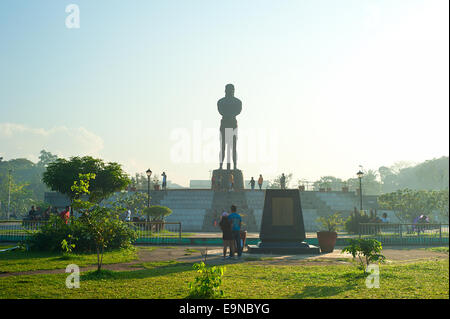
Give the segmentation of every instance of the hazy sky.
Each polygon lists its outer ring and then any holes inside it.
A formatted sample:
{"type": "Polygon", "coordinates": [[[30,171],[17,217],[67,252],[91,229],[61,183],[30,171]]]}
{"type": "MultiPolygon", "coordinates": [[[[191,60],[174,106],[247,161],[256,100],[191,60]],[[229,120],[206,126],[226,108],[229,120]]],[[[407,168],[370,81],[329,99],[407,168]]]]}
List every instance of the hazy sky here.
{"type": "Polygon", "coordinates": [[[367,170],[405,160],[417,162],[449,154],[449,4],[447,0],[340,0],[279,0],[98,1],[31,1],[1,0],[0,6],[0,155],[6,159],[25,157],[35,161],[42,148],[60,156],[91,155],[122,163],[127,173],[143,172],[148,168],[159,175],[164,169],[170,180],[186,186],[190,179],[208,179],[210,170],[218,168],[218,131],[220,120],[216,104],[228,82],[235,85],[235,95],[243,101],[243,111],[239,116],[238,165],[246,179],[261,173],[268,179],[282,172],[294,174],[294,178],[312,180],[328,174],[343,178],[353,177],[361,164],[367,170]],[[66,5],[78,4],[80,12],[80,29],[66,28],[66,5]]]}

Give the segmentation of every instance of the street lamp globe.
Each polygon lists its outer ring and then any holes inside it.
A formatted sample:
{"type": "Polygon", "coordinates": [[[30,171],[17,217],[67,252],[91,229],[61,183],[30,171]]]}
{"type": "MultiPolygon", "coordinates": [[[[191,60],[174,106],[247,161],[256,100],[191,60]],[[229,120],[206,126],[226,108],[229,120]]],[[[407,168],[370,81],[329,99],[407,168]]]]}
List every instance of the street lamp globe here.
{"type": "Polygon", "coordinates": [[[361,179],[363,176],[364,174],[361,170],[357,172],[358,179],[359,177],[361,179]]]}
{"type": "Polygon", "coordinates": [[[146,172],[147,176],[150,177],[152,173],[152,172],[149,168],[146,172]]]}

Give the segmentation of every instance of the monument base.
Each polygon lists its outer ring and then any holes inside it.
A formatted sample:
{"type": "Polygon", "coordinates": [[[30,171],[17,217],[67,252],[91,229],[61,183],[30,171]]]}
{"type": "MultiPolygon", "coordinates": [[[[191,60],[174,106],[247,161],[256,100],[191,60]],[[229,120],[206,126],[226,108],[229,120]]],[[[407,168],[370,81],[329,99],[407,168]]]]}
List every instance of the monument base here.
{"type": "Polygon", "coordinates": [[[305,242],[260,242],[256,245],[248,245],[248,253],[263,254],[320,254],[320,248],[312,245],[310,245],[305,242]]]}
{"type": "Polygon", "coordinates": [[[213,171],[213,177],[215,181],[215,185],[211,185],[211,189],[221,191],[230,190],[230,175],[233,174],[234,181],[234,185],[233,190],[244,190],[244,183],[243,174],[241,170],[237,169],[217,169],[213,171]]]}

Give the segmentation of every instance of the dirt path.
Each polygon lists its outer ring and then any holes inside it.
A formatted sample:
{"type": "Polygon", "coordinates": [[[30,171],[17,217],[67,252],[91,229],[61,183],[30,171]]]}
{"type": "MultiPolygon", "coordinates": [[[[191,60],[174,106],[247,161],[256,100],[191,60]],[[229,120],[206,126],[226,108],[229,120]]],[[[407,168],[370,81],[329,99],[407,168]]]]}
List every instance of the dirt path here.
{"type": "MultiPolygon", "coordinates": [[[[144,269],[142,263],[162,261],[176,261],[186,263],[193,263],[200,262],[204,257],[205,252],[207,251],[207,264],[214,265],[245,263],[252,263],[266,265],[301,265],[305,266],[326,265],[334,265],[351,264],[352,255],[341,253],[341,248],[336,248],[332,253],[316,255],[287,255],[251,254],[244,252],[241,259],[232,259],[222,260],[222,247],[174,246],[140,246],[138,250],[138,259],[131,262],[103,265],[103,269],[118,271],[131,271],[144,269]]],[[[436,252],[414,247],[408,249],[392,247],[383,249],[383,253],[386,257],[388,263],[405,263],[426,260],[431,260],[448,259],[450,254],[443,252],[436,252]]],[[[54,274],[65,273],[65,269],[53,269],[51,270],[42,270],[21,272],[1,273],[0,277],[42,274],[54,274]]],[[[96,270],[96,265],[79,268],[81,272],[96,270]]]]}

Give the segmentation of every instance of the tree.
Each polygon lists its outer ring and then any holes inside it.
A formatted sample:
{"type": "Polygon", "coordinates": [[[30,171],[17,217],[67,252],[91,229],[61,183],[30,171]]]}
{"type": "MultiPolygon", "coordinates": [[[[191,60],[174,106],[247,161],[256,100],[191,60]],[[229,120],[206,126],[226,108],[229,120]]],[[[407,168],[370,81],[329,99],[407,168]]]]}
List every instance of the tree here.
{"type": "Polygon", "coordinates": [[[122,213],[130,210],[135,213],[140,215],[144,215],[143,210],[147,207],[148,203],[148,194],[141,192],[133,192],[131,193],[128,192],[124,193],[116,194],[103,203],[112,207],[117,211],[122,213]]]}
{"type": "Polygon", "coordinates": [[[38,165],[44,167],[45,167],[49,164],[57,160],[58,158],[58,156],[44,150],[41,150],[40,153],[38,165]]]}
{"type": "MultiPolygon", "coordinates": [[[[95,243],[97,254],[97,271],[101,271],[104,249],[108,247],[115,238],[117,230],[124,227],[124,223],[120,221],[118,212],[110,208],[100,206],[100,205],[83,199],[83,195],[90,195],[90,184],[92,180],[95,180],[96,175],[92,173],[83,174],[79,173],[79,180],[74,182],[71,189],[74,194],[74,207],[81,212],[78,222],[87,229],[88,237],[94,241],[95,243]]],[[[131,240],[134,236],[129,236],[131,240]]]]}
{"type": "Polygon", "coordinates": [[[168,215],[172,214],[172,210],[168,207],[155,205],[155,206],[148,207],[143,210],[144,214],[148,215],[147,216],[147,219],[149,219],[152,221],[163,221],[165,217],[170,216],[168,215]]]}
{"type": "Polygon", "coordinates": [[[59,192],[66,195],[72,200],[75,198],[76,194],[71,188],[74,183],[79,178],[79,174],[86,174],[90,173],[95,174],[96,178],[90,184],[89,201],[97,203],[108,197],[115,192],[125,189],[131,181],[126,173],[122,170],[121,165],[113,162],[105,163],[100,159],[95,159],[89,156],[83,157],[73,157],[68,160],[60,158],[53,162],[49,163],[43,175],[43,181],[51,190],[59,192]]]}
{"type": "Polygon", "coordinates": [[[394,211],[395,215],[403,222],[411,222],[418,216],[423,214],[430,216],[434,210],[438,208],[436,192],[421,190],[418,191],[409,189],[398,190],[398,191],[381,195],[378,199],[378,201],[380,208],[394,211]]]}
{"type": "Polygon", "coordinates": [[[10,214],[13,215],[19,216],[26,213],[32,204],[34,200],[33,195],[29,188],[27,183],[21,183],[16,181],[13,175],[5,172],[0,172],[0,201],[1,205],[0,214],[2,211],[6,217],[8,206],[8,196],[10,196],[9,200],[10,204],[10,214]]]}
{"type": "Polygon", "coordinates": [[[436,207],[442,217],[444,217],[448,222],[449,216],[449,190],[447,189],[448,190],[443,190],[435,192],[436,196],[437,196],[436,207]]]}
{"type": "Polygon", "coordinates": [[[313,186],[315,190],[319,190],[321,188],[331,188],[335,190],[341,190],[341,188],[344,184],[343,180],[342,179],[331,176],[322,176],[319,180],[314,182],[313,186]]]}
{"type": "MultiPolygon", "coordinates": [[[[379,181],[377,179],[377,172],[369,169],[368,171],[364,172],[361,183],[362,183],[362,194],[365,195],[379,195],[381,192],[381,185],[379,181]]],[[[351,178],[347,180],[347,183],[350,189],[359,189],[359,178],[351,178]]]]}

